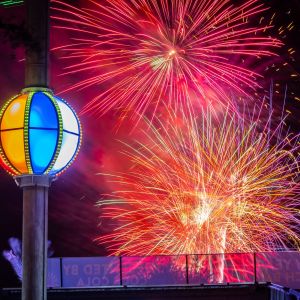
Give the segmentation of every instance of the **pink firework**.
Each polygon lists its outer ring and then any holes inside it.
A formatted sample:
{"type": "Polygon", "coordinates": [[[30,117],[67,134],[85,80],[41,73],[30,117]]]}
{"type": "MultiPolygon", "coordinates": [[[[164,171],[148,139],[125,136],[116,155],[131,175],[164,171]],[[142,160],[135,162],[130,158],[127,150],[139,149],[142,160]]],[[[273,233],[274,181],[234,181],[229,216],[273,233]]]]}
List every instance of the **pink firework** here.
{"type": "Polygon", "coordinates": [[[102,114],[112,109],[120,110],[123,117],[129,113],[141,117],[147,111],[151,111],[153,115],[160,103],[164,102],[176,109],[188,108],[196,103],[203,105],[230,104],[230,92],[243,96],[249,96],[250,92],[259,87],[257,79],[261,76],[242,63],[247,56],[257,59],[274,54],[274,49],[281,46],[281,41],[265,35],[268,25],[251,25],[267,8],[257,0],[249,0],[238,6],[231,4],[231,0],[112,0],[108,1],[86,0],[82,8],[75,7],[63,1],[52,0],[56,28],[69,32],[71,41],[64,45],[54,48],[61,51],[68,63],[64,74],[83,74],[83,79],[65,90],[82,89],[97,85],[98,90],[97,95],[85,105],[83,112],[94,112],[102,114]]]}

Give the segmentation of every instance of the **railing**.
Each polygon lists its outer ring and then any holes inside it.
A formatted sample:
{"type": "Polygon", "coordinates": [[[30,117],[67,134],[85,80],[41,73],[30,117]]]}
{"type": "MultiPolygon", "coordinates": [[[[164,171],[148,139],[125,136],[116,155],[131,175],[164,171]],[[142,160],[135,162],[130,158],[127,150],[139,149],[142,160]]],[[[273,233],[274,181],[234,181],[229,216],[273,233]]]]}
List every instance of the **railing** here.
{"type": "Polygon", "coordinates": [[[244,253],[200,255],[158,256],[134,257],[114,257],[50,258],[48,261],[48,287],[61,287],[65,288],[74,287],[152,286],[161,285],[191,285],[240,283],[271,282],[293,288],[300,288],[300,252],[270,252],[266,253],[244,253]]]}

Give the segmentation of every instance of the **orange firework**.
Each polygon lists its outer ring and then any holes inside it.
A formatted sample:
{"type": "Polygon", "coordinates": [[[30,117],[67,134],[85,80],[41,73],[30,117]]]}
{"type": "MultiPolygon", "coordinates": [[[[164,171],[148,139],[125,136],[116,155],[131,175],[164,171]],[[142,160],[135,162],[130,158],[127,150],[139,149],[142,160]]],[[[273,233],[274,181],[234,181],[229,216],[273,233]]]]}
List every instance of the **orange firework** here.
{"type": "Polygon", "coordinates": [[[111,174],[110,178],[120,186],[108,200],[99,201],[101,221],[114,227],[113,232],[99,237],[97,242],[107,245],[113,254],[139,255],[164,254],[218,253],[260,251],[299,247],[299,199],[296,195],[299,191],[298,175],[299,176],[298,136],[285,131],[283,119],[271,132],[271,117],[262,123],[260,109],[253,112],[251,122],[247,122],[242,118],[226,113],[217,117],[207,110],[200,118],[188,117],[177,117],[170,111],[167,124],[155,118],[154,124],[149,123],[150,129],[144,132],[148,142],[142,143],[137,142],[133,145],[125,144],[125,154],[134,165],[127,173],[111,174]]]}

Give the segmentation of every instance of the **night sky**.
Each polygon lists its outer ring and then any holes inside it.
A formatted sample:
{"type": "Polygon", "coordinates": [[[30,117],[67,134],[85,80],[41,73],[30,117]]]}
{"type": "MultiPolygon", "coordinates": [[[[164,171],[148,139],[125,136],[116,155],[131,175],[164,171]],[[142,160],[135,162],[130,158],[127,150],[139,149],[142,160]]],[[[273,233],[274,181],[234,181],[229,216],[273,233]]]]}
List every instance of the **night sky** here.
{"type": "MultiPolygon", "coordinates": [[[[134,134],[128,134],[128,128],[133,127],[129,120],[124,122],[117,131],[115,126],[118,116],[114,113],[109,113],[100,118],[89,115],[80,115],[83,128],[83,138],[81,151],[75,162],[51,187],[49,199],[49,240],[53,242],[54,256],[99,256],[108,254],[104,248],[93,241],[96,236],[100,234],[98,214],[95,204],[104,194],[112,191],[113,186],[97,173],[102,172],[125,171],[128,167],[126,160],[120,156],[121,146],[116,140],[130,140],[134,134]]],[[[266,90],[272,81],[280,84],[275,104],[280,107],[285,86],[289,88],[286,109],[291,112],[288,121],[295,132],[299,131],[299,124],[300,102],[294,99],[300,96],[299,58],[300,44],[300,1],[265,0],[266,5],[272,8],[264,15],[269,16],[276,12],[275,27],[272,31],[273,36],[281,38],[286,45],[279,50],[280,58],[269,64],[269,68],[264,73],[266,90]],[[279,26],[287,26],[292,20],[296,27],[285,36],[278,35],[279,26]],[[289,62],[287,67],[276,71],[283,62],[289,62]],[[297,51],[291,55],[287,51],[291,48],[297,51]]],[[[24,51],[21,43],[13,43],[0,27],[0,105],[17,93],[23,88],[24,74],[24,51]]],[[[10,176],[0,169],[0,253],[8,248],[7,239],[12,236],[21,238],[22,215],[22,194],[10,176]]],[[[64,63],[56,52],[51,52],[50,86],[57,94],[80,79],[79,75],[61,76],[64,63]]],[[[96,86],[82,91],[74,91],[58,95],[65,99],[79,112],[85,103],[91,99],[96,92],[96,86]]],[[[20,24],[24,21],[24,6],[19,6],[10,8],[0,8],[1,23],[20,24]]],[[[9,265],[0,254],[0,287],[17,285],[18,282],[9,265]]],[[[51,28],[50,43],[51,47],[63,44],[68,38],[67,34],[51,28]]],[[[68,1],[73,4],[81,1],[68,1]]]]}

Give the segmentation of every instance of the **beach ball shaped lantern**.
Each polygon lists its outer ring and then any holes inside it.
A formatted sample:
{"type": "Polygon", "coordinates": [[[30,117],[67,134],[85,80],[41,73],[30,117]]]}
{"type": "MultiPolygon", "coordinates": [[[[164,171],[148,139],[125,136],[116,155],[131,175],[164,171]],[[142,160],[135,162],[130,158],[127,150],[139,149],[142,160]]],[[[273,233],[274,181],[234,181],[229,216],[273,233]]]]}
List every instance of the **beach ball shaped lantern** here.
{"type": "Polygon", "coordinates": [[[81,141],[81,128],[79,120],[73,109],[63,100],[55,95],[48,89],[24,89],[21,94],[14,97],[5,104],[0,112],[0,151],[1,163],[5,170],[14,175],[18,175],[31,174],[40,175],[44,174],[57,175],[64,171],[74,160],[79,150],[81,141]]]}

